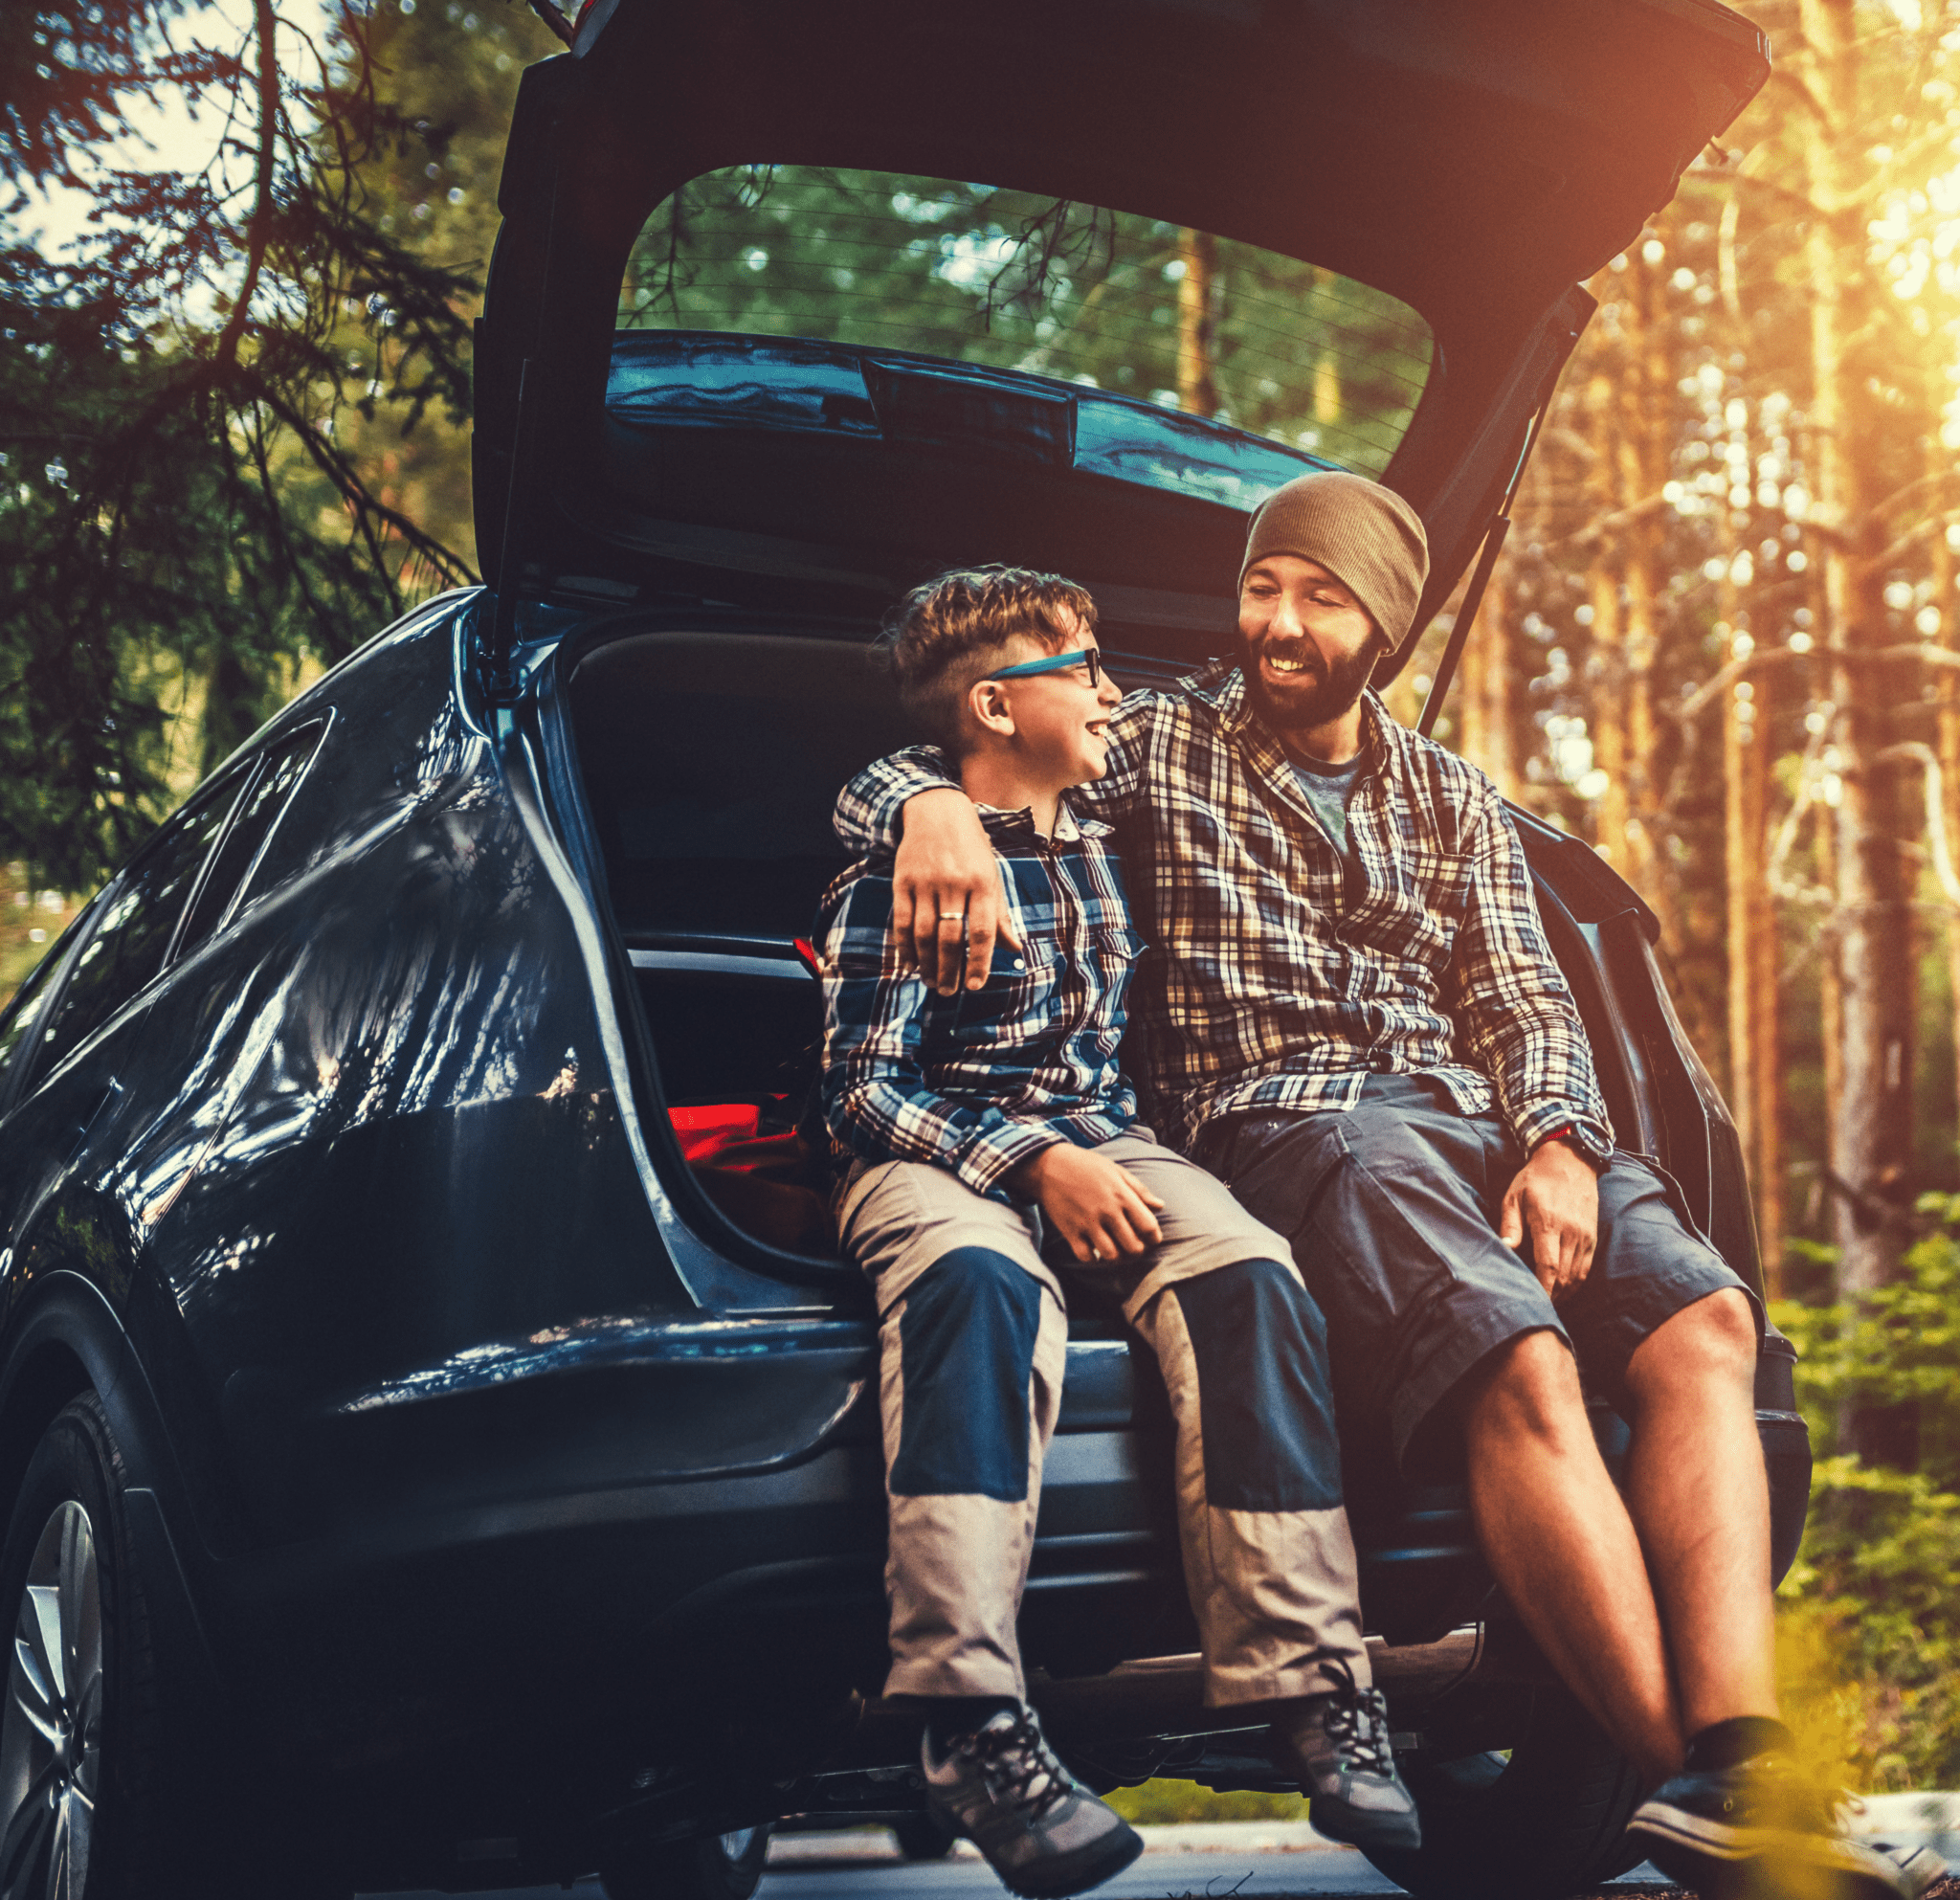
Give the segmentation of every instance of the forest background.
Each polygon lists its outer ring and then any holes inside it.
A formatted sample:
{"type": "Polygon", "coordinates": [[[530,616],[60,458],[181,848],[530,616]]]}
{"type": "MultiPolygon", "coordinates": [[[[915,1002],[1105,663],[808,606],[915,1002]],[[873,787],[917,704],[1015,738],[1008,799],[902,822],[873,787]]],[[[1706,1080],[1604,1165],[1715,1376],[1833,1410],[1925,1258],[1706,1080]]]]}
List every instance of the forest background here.
{"type": "MultiPolygon", "coordinates": [[[[1863,1787],[1960,1785],[1960,0],[1771,0],[1741,8],[1771,34],[1777,63],[1768,89],[1687,173],[1676,201],[1589,285],[1600,304],[1544,419],[1506,544],[1439,729],[1516,800],[1594,843],[1653,905],[1676,1004],[1743,1132],[1776,1319],[1803,1349],[1802,1395],[1818,1456],[1810,1535],[1782,1595],[1790,1688],[1817,1757],[1863,1787]]],[[[502,0],[392,0],[278,12],[271,0],[37,0],[0,18],[0,996],[10,992],[127,846],[302,682],[433,588],[475,578],[468,495],[468,332],[492,242],[502,140],[522,66],[557,49],[555,26],[502,0]],[[205,129],[194,162],[175,161],[188,110],[205,129]],[[131,124],[176,128],[149,149],[131,124]]],[[[1128,279],[1135,323],[1154,325],[1162,399],[1305,440],[1300,420],[1334,414],[1354,363],[1306,357],[1284,368],[1258,417],[1234,412],[1234,264],[1199,235],[1153,227],[1154,268],[1128,279]]],[[[905,250],[851,258],[856,306],[924,319],[988,206],[940,195],[905,250]]],[[[796,281],[776,273],[748,291],[757,329],[797,327],[796,281]]],[[[1390,700],[1412,719],[1452,619],[1445,613],[1390,700]]],[[[664,319],[645,269],[623,306],[628,322],[664,319]]],[[[796,198],[781,182],[776,202],[789,247],[796,198]]]]}

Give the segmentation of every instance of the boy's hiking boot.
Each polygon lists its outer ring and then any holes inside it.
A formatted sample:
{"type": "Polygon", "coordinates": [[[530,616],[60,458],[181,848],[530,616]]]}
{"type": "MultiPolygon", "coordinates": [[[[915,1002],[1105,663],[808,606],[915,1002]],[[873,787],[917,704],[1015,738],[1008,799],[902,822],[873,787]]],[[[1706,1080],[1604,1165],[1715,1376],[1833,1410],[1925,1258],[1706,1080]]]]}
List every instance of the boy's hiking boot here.
{"type": "Polygon", "coordinates": [[[1817,1786],[1785,1756],[1765,1753],[1727,1768],[1684,1771],[1667,1781],[1635,1812],[1628,1835],[1671,1880],[1694,1889],[1704,1900],[1917,1900],[1946,1872],[1943,1859],[1928,1848],[1888,1845],[1848,1838],[1838,1816],[1839,1799],[1817,1786]]]}
{"type": "Polygon", "coordinates": [[[929,1731],[921,1750],[929,1807],[941,1821],[973,1842],[1011,1892],[1036,1900],[1083,1892],[1125,1868],[1142,1852],[1143,1841],[1120,1816],[1073,1779],[1043,1739],[1034,1710],[1024,1704],[997,1711],[972,1733],[952,1737],[940,1756],[929,1731]]]}
{"type": "Polygon", "coordinates": [[[1400,1777],[1392,1754],[1384,1695],[1377,1689],[1360,1690],[1345,1659],[1326,1658],[1323,1666],[1345,1679],[1336,1689],[1302,1699],[1273,1723],[1268,1742],[1275,1768],[1297,1782],[1309,1800],[1311,1825],[1325,1837],[1360,1846],[1414,1850],[1421,1845],[1421,1829],[1414,1799],[1400,1777]]]}

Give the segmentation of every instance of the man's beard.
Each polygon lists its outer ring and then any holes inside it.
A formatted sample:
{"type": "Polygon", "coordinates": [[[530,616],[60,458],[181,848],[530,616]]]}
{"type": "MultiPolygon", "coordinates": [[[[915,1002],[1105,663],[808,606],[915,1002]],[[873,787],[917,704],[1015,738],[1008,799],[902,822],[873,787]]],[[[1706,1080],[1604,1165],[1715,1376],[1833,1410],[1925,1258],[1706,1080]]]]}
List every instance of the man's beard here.
{"type": "Polygon", "coordinates": [[[1325,726],[1345,716],[1355,704],[1368,686],[1379,654],[1379,643],[1371,641],[1367,649],[1335,663],[1312,692],[1290,697],[1282,705],[1269,691],[1259,672],[1258,657],[1250,643],[1241,638],[1241,670],[1253,705],[1266,725],[1280,734],[1325,726]]]}

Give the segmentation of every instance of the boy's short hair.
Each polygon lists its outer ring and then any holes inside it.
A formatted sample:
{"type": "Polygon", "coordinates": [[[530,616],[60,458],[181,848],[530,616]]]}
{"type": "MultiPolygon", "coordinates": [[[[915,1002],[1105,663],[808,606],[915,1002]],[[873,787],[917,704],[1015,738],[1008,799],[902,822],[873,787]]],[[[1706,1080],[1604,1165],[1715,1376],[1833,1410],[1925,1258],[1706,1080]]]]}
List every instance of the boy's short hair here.
{"type": "Polygon", "coordinates": [[[991,565],[950,571],[907,592],[886,617],[878,646],[895,678],[902,705],[926,737],[957,759],[971,743],[961,715],[970,685],[1004,661],[1000,656],[1013,636],[1023,635],[1058,653],[1078,635],[1096,631],[1096,607],[1085,588],[1059,576],[1009,566],[991,565]]]}

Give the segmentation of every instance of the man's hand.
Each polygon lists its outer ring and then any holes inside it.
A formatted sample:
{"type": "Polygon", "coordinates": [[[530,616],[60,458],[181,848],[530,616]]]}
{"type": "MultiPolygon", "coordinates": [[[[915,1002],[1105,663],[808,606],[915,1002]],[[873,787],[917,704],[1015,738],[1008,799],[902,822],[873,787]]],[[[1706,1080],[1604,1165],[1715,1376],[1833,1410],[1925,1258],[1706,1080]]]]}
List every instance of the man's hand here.
{"type": "Polygon", "coordinates": [[[987,980],[996,940],[1014,950],[1023,948],[1006,904],[998,861],[973,804],[962,790],[947,787],[920,792],[904,803],[902,833],[894,862],[892,927],[904,967],[916,967],[932,989],[948,997],[959,990],[963,971],[967,989],[979,990],[987,980]]]}
{"type": "Polygon", "coordinates": [[[1078,1260],[1114,1260],[1119,1253],[1135,1255],[1163,1238],[1154,1213],[1163,1209],[1163,1201],[1142,1187],[1123,1168],[1098,1152],[1064,1142],[1045,1148],[1013,1171],[1007,1178],[1011,1191],[1037,1201],[1045,1219],[1062,1236],[1078,1260]]]}
{"type": "Polygon", "coordinates": [[[1597,1180],[1592,1169],[1561,1140],[1541,1143],[1512,1182],[1502,1204],[1499,1238],[1507,1247],[1520,1248],[1527,1228],[1531,1239],[1534,1272],[1554,1303],[1578,1286],[1590,1271],[1597,1236],[1597,1180]]]}

